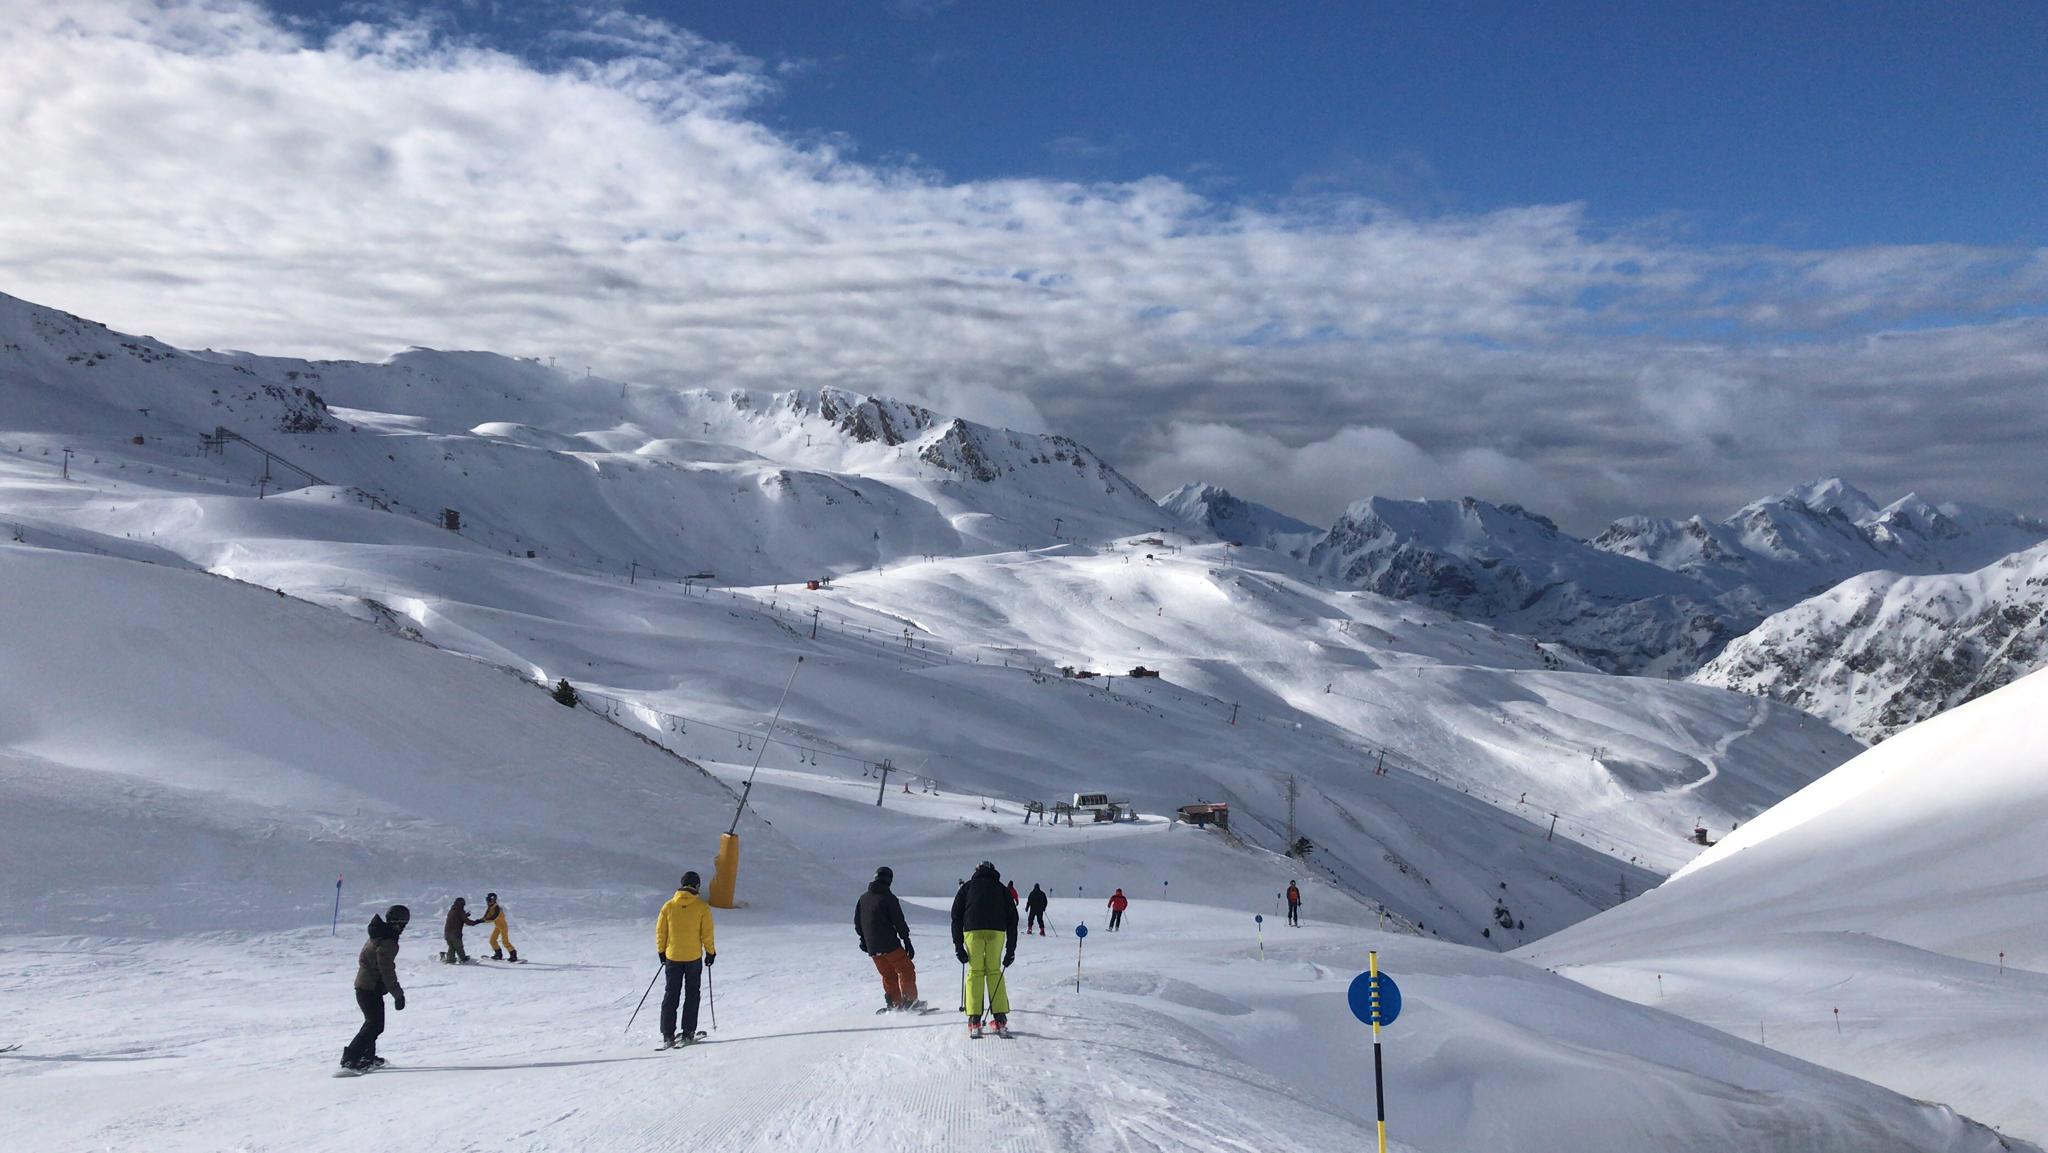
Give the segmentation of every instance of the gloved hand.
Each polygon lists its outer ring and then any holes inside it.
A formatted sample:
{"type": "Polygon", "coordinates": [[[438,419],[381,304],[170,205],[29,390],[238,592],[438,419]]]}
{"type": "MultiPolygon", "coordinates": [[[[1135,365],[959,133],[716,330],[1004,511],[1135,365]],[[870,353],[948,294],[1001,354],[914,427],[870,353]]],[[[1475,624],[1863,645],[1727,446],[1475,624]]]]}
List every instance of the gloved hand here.
{"type": "Polygon", "coordinates": [[[969,964],[969,957],[967,952],[963,946],[956,946],[955,952],[957,961],[963,965],[969,964]]]}
{"type": "Polygon", "coordinates": [[[870,952],[864,937],[865,936],[859,937],[859,946],[861,951],[865,954],[870,952]]]}
{"type": "Polygon", "coordinates": [[[1014,962],[1015,955],[1013,950],[1008,950],[1005,954],[1002,960],[1002,966],[1006,968],[1010,967],[1014,962]]]}
{"type": "Polygon", "coordinates": [[[907,939],[904,944],[904,950],[906,955],[906,959],[914,960],[915,954],[914,946],[907,939]]]}
{"type": "Polygon", "coordinates": [[[707,968],[715,963],[716,957],[716,953],[706,953],[703,958],[704,964],[707,968]]]}
{"type": "Polygon", "coordinates": [[[664,951],[657,951],[658,960],[664,967],[668,962],[664,951]]]}
{"type": "Polygon", "coordinates": [[[406,998],[402,992],[393,993],[393,1006],[396,1011],[404,1011],[406,1004],[406,998]]]}

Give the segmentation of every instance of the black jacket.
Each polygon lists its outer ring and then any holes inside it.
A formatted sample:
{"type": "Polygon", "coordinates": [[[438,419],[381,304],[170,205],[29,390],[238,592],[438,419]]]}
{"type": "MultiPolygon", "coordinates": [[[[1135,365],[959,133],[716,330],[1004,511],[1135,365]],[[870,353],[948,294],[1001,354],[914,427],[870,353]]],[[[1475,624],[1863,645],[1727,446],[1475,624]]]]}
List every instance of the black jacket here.
{"type": "Polygon", "coordinates": [[[1027,897],[1025,902],[1028,912],[1043,912],[1047,907],[1049,899],[1041,887],[1035,885],[1027,897]]]}
{"type": "Polygon", "coordinates": [[[1019,925],[1018,911],[997,871],[991,867],[979,868],[961,887],[952,905],[951,914],[952,939],[957,948],[964,947],[964,932],[980,930],[1005,930],[1007,937],[1006,946],[1010,951],[1015,949],[1019,925]]]}
{"type": "Polygon", "coordinates": [[[882,881],[875,880],[857,902],[854,917],[854,923],[863,952],[873,955],[885,954],[910,946],[910,932],[899,901],[882,881]]]}

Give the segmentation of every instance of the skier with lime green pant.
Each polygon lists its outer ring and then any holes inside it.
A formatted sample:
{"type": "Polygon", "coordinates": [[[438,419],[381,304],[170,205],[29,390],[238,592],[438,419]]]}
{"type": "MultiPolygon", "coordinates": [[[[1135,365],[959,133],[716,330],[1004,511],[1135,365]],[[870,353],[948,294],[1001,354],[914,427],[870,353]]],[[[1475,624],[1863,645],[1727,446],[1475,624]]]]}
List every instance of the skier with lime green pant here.
{"type": "Polygon", "coordinates": [[[963,1007],[967,1015],[969,1038],[983,1037],[984,1004],[993,1021],[993,1027],[998,1036],[1008,1038],[1009,1003],[1004,972],[1014,961],[1019,922],[1017,907],[994,865],[984,860],[958,891],[951,909],[951,930],[957,958],[966,968],[963,1007]]]}

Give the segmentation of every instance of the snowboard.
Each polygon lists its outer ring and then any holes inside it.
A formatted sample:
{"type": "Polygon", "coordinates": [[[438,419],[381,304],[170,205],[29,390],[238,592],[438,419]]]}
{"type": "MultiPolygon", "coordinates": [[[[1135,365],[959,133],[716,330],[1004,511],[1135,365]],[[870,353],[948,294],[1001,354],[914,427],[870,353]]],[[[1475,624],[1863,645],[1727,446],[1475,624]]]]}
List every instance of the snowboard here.
{"type": "Polygon", "coordinates": [[[345,1067],[338,1068],[334,1073],[333,1077],[342,1078],[357,1077],[389,1067],[389,1065],[357,1069],[345,1067]]]}
{"type": "Polygon", "coordinates": [[[923,1016],[942,1011],[938,1006],[922,1005],[915,1008],[898,1010],[890,1007],[886,1007],[876,1010],[876,1015],[883,1015],[895,1012],[903,1012],[918,1016],[923,1016]]]}

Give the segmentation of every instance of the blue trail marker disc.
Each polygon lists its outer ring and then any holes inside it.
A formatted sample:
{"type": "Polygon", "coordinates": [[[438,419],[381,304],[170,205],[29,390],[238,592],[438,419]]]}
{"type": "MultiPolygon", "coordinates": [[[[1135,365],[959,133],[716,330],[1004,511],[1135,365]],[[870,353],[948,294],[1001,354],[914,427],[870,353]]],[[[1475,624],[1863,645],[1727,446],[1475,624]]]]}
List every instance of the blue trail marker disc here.
{"type": "Polygon", "coordinates": [[[1073,934],[1078,938],[1084,939],[1088,934],[1088,929],[1084,922],[1083,924],[1077,924],[1073,934]]]}
{"type": "Polygon", "coordinates": [[[1398,987],[1388,974],[1381,972],[1376,978],[1362,971],[1349,985],[1348,1001],[1351,1012],[1362,1024],[1374,1024],[1377,1012],[1377,1024],[1384,1026],[1391,1025],[1401,1012],[1402,1000],[1398,987]],[[1375,985],[1378,993],[1377,1009],[1374,1004],[1375,985]]]}

